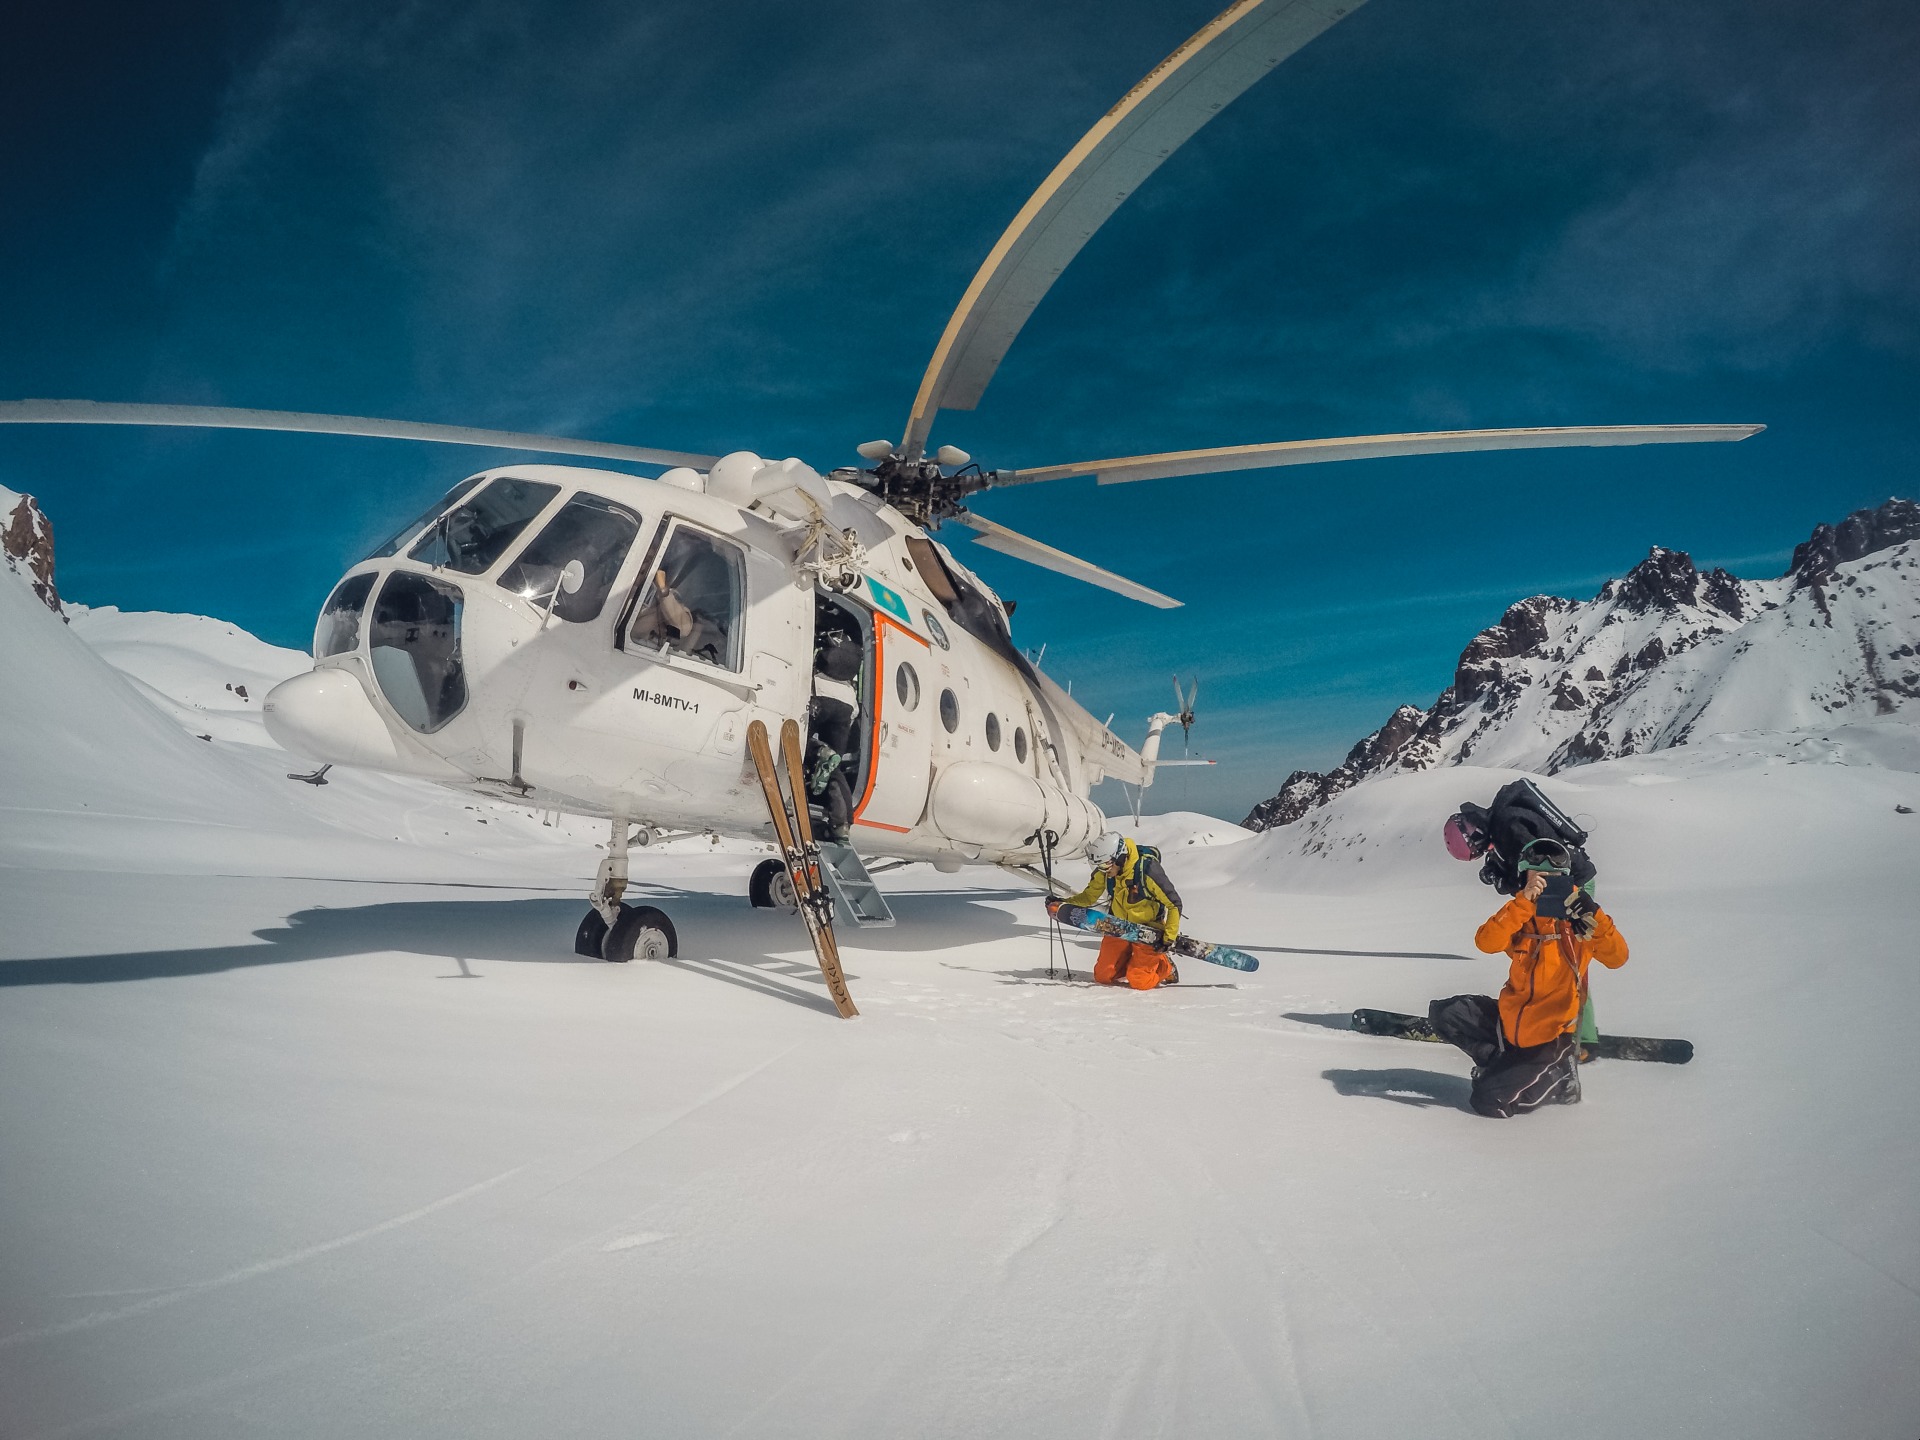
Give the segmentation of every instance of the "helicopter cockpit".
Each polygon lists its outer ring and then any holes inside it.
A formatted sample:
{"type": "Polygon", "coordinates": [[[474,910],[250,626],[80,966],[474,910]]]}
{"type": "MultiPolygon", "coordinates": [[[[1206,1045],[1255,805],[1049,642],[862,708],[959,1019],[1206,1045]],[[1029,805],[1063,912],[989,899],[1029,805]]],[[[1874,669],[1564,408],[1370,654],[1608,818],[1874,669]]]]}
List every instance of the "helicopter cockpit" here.
{"type": "Polygon", "coordinates": [[[371,554],[369,560],[405,559],[433,569],[431,574],[412,568],[350,575],[337,586],[323,608],[313,641],[316,660],[355,654],[365,645],[367,663],[382,695],[408,727],[425,735],[441,729],[466,707],[468,690],[461,644],[461,624],[466,598],[459,584],[445,575],[482,577],[497,567],[543,516],[549,516],[498,576],[498,585],[545,612],[543,618],[583,624],[601,616],[619,572],[639,534],[641,519],[635,511],[589,492],[576,492],[556,505],[562,486],[524,477],[482,475],[462,482],[371,554]]]}
{"type": "Polygon", "coordinates": [[[744,609],[744,557],[736,546],[706,532],[676,524],[624,629],[623,647],[670,651],[737,672],[741,666],[739,624],[744,609]]]}

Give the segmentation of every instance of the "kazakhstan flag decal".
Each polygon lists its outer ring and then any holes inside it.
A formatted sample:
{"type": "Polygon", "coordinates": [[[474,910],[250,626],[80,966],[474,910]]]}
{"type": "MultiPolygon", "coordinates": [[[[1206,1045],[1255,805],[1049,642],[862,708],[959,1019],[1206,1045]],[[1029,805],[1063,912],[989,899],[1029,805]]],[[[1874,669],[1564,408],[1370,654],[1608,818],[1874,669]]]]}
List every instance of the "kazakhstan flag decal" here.
{"type": "Polygon", "coordinates": [[[903,597],[897,592],[870,576],[865,576],[866,582],[870,593],[876,605],[911,628],[911,616],[903,597]]]}

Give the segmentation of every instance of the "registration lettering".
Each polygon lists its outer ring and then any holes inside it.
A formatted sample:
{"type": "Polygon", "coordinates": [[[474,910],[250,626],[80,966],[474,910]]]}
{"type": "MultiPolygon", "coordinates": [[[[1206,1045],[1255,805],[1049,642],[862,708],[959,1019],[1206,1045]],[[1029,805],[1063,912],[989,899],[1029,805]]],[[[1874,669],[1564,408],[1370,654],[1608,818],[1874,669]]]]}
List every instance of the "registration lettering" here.
{"type": "Polygon", "coordinates": [[[632,693],[635,700],[698,715],[701,703],[665,693],[635,688],[632,693]]]}

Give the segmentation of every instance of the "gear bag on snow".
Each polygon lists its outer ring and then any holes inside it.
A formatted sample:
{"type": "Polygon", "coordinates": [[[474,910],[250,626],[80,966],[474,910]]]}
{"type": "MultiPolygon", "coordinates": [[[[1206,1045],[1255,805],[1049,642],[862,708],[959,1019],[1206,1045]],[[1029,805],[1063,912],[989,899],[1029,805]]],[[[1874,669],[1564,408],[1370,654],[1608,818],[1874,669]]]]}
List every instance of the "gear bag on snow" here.
{"type": "Polygon", "coordinates": [[[1583,887],[1594,879],[1597,870],[1583,848],[1589,833],[1575,824],[1532,780],[1523,778],[1503,786],[1487,808],[1468,802],[1459,807],[1458,816],[1483,838],[1486,846],[1479,878],[1505,896],[1516,893],[1522,885],[1516,866],[1521,850],[1531,839],[1550,838],[1568,846],[1572,859],[1571,876],[1576,887],[1583,887]]]}

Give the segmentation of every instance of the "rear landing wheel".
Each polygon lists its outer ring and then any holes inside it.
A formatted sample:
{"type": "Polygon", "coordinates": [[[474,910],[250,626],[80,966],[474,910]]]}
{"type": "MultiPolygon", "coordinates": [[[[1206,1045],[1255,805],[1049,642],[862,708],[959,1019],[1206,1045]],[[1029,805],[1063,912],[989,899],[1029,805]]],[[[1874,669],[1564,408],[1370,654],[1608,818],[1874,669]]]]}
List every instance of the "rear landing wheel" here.
{"type": "Polygon", "coordinates": [[[749,886],[750,902],[754,908],[774,908],[797,909],[797,902],[791,876],[782,860],[770,858],[761,862],[752,873],[749,886]]]}
{"type": "Polygon", "coordinates": [[[623,912],[606,934],[601,952],[605,960],[622,963],[633,960],[666,960],[677,954],[677,935],[670,919],[659,909],[649,906],[623,907],[623,912]]]}

